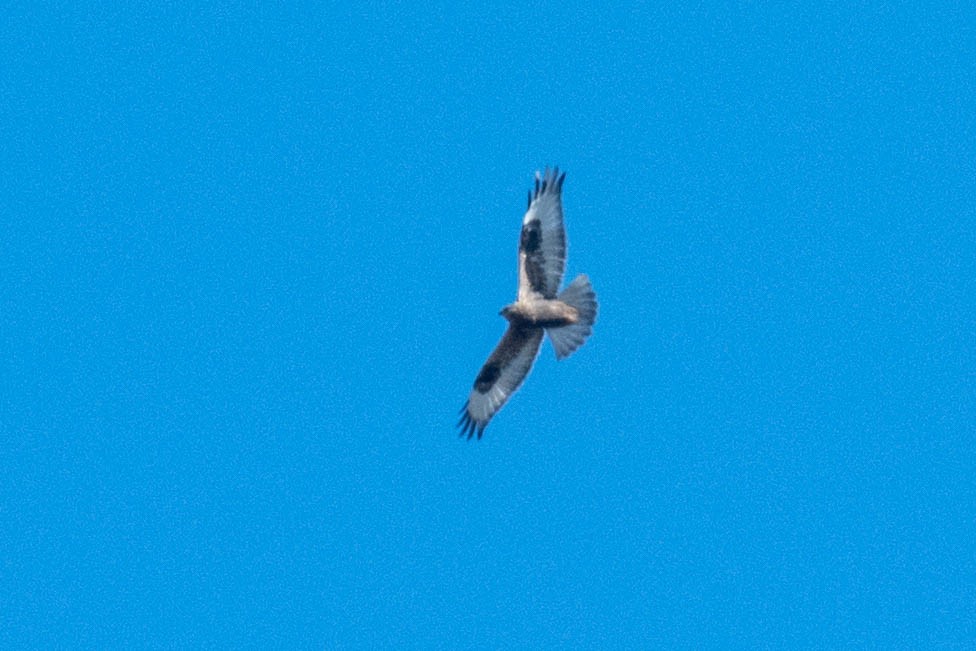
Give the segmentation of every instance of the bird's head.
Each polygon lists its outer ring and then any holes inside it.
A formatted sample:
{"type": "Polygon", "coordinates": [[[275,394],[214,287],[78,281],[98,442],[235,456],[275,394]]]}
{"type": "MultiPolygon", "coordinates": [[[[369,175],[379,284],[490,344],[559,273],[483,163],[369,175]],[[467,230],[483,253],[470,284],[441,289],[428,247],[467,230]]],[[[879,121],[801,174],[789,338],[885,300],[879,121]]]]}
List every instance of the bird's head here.
{"type": "Polygon", "coordinates": [[[511,320],[511,316],[513,312],[513,309],[511,305],[507,305],[500,310],[499,314],[509,320],[511,320]]]}

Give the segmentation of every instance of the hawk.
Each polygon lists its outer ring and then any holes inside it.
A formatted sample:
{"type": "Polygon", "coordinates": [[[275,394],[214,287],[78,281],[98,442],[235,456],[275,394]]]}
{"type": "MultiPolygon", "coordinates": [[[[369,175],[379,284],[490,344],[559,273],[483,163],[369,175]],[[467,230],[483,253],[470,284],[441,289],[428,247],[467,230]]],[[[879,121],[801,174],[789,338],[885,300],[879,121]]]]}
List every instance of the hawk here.
{"type": "Polygon", "coordinates": [[[557,294],[564,272],[566,257],[566,239],[561,198],[561,192],[565,175],[547,168],[543,175],[536,171],[534,191],[529,190],[528,207],[523,219],[519,244],[518,287],[517,300],[499,311],[509,322],[508,329],[479,372],[467,401],[461,410],[458,425],[462,437],[472,438],[476,433],[479,440],[490,420],[521,385],[528,374],[540,350],[544,333],[548,333],[558,359],[564,359],[580,347],[591,333],[597,312],[596,296],[586,275],[579,275],[561,292],[557,294]]]}

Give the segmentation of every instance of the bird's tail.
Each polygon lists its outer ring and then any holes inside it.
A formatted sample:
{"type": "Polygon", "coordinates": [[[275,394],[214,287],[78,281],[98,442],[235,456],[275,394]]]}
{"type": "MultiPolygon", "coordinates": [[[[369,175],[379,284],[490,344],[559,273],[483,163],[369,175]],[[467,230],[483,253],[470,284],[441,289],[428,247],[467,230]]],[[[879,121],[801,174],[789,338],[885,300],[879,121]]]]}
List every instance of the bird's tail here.
{"type": "Polygon", "coordinates": [[[578,312],[579,318],[578,322],[570,325],[554,328],[548,328],[547,331],[552,342],[558,359],[566,358],[582,345],[591,332],[596,319],[598,305],[596,299],[596,295],[586,275],[579,275],[556,297],[561,301],[575,308],[578,312]]]}

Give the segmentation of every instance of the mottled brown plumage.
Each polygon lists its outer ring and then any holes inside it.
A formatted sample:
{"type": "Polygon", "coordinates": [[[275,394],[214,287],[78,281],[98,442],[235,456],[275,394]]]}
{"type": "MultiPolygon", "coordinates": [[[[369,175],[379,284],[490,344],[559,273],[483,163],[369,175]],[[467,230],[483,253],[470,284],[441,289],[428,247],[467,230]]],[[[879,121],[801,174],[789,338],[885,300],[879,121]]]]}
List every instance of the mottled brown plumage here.
{"type": "Polygon", "coordinates": [[[561,193],[564,177],[556,168],[541,175],[536,172],[534,192],[530,192],[528,209],[524,217],[519,242],[519,279],[517,301],[501,309],[501,313],[510,323],[507,331],[480,371],[467,401],[461,411],[461,435],[470,438],[476,434],[480,440],[488,423],[523,382],[540,350],[544,332],[548,332],[558,359],[565,358],[578,348],[591,333],[597,310],[596,297],[586,276],[581,274],[557,296],[564,272],[566,256],[566,241],[561,200],[561,193]]]}

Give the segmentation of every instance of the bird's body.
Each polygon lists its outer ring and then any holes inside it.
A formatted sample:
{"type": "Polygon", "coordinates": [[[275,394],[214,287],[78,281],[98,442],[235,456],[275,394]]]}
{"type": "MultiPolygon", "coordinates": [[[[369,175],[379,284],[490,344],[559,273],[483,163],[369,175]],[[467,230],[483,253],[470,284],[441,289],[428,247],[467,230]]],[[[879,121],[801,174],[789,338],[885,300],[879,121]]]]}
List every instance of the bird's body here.
{"type": "Polygon", "coordinates": [[[557,299],[530,298],[526,300],[517,301],[502,309],[501,313],[514,327],[558,328],[577,323],[579,319],[579,311],[575,307],[557,299]]]}
{"type": "Polygon", "coordinates": [[[480,371],[461,413],[461,435],[481,437],[489,421],[519,387],[529,372],[540,349],[544,333],[549,333],[558,360],[567,357],[579,347],[591,333],[597,311],[596,297],[586,275],[580,275],[562,291],[557,292],[564,272],[566,255],[566,241],[561,201],[561,190],[565,175],[547,169],[544,175],[536,174],[534,193],[530,191],[528,209],[523,219],[519,245],[519,280],[517,300],[500,311],[509,322],[509,328],[480,371]]]}

